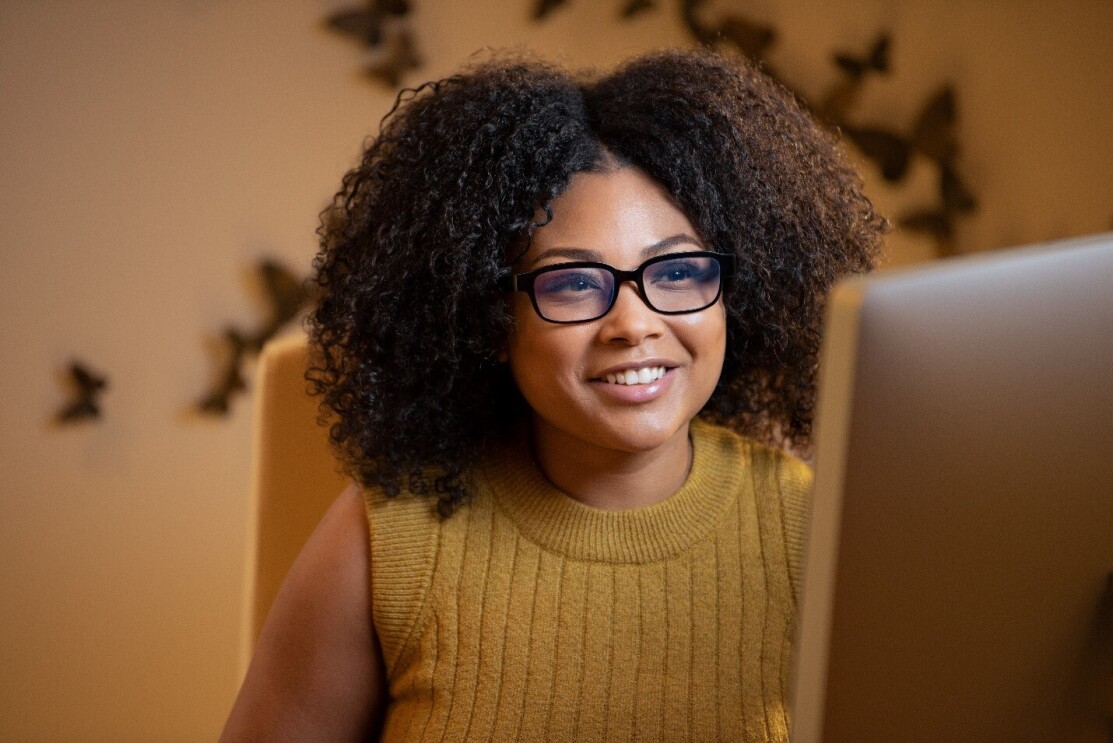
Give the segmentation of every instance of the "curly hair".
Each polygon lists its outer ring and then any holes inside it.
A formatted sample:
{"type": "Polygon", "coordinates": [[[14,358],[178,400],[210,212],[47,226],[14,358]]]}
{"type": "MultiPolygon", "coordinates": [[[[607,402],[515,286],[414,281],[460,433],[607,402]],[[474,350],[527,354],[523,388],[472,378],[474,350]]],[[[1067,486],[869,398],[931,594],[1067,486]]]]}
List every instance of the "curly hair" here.
{"type": "Polygon", "coordinates": [[[830,286],[841,275],[869,270],[876,260],[887,223],[874,211],[833,133],[822,128],[789,94],[747,62],[702,51],[665,51],[636,58],[609,74],[572,73],[537,59],[503,54],[477,64],[457,75],[402,92],[322,217],[320,250],[314,264],[320,299],[308,322],[313,356],[307,378],[330,424],[330,439],[352,477],[365,486],[439,494],[438,509],[446,516],[467,497],[467,466],[493,441],[512,432],[528,410],[499,355],[513,324],[508,308],[497,282],[538,226],[533,221],[579,172],[604,170],[615,162],[638,167],[665,187],[692,222],[708,249],[736,255],[737,273],[723,295],[728,318],[726,358],[720,380],[701,416],[768,443],[805,449],[811,432],[823,304],[830,286]]]}

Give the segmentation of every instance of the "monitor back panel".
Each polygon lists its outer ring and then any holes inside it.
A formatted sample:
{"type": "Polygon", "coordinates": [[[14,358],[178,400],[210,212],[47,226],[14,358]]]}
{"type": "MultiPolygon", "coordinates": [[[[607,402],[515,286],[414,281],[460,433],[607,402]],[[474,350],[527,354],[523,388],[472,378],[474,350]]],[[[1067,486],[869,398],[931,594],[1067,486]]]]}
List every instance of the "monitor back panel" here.
{"type": "Polygon", "coordinates": [[[794,741],[980,741],[1113,741],[1113,598],[1107,579],[1113,568],[1113,235],[936,264],[930,267],[851,281],[832,294],[823,358],[817,429],[815,500],[808,546],[794,705],[794,741]]]}

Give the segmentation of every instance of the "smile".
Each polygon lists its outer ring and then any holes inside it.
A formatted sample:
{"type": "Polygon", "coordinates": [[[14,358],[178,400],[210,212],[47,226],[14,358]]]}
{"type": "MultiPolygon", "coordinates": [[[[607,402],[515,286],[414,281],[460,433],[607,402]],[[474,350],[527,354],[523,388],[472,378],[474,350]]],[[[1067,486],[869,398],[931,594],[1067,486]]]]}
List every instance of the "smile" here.
{"type": "Polygon", "coordinates": [[[630,369],[613,373],[609,373],[603,376],[603,381],[609,384],[626,385],[650,384],[664,376],[667,369],[663,366],[654,366],[652,367],[643,367],[639,369],[630,369]]]}

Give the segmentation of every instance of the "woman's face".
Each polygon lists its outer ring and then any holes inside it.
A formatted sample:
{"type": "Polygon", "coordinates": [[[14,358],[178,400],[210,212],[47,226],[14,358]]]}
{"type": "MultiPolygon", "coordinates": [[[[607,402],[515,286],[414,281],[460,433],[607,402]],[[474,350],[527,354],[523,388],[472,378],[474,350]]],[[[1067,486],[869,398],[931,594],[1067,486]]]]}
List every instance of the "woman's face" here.
{"type": "MultiPolygon", "coordinates": [[[[532,409],[537,440],[625,452],[647,452],[682,440],[686,448],[688,425],[712,394],[720,375],[725,351],[725,311],[721,299],[700,312],[663,316],[646,305],[632,282],[621,284],[611,312],[598,319],[576,324],[552,324],[538,316],[525,292],[515,292],[512,299],[515,323],[506,353],[517,386],[532,409]],[[651,380],[619,385],[615,374],[630,378],[631,371],[651,380]]],[[[628,271],[659,255],[705,249],[691,223],[662,187],[637,168],[625,167],[612,172],[575,174],[565,192],[551,202],[553,220],[535,231],[530,248],[514,268],[516,274],[569,261],[597,261],[628,271]]]]}

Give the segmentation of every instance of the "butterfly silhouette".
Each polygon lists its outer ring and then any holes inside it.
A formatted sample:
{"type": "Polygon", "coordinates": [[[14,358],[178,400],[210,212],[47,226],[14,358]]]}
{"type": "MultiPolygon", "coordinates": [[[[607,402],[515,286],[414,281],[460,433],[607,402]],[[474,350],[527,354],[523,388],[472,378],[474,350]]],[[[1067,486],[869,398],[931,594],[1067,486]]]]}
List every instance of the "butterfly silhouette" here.
{"type": "Polygon", "coordinates": [[[98,419],[101,415],[98,399],[99,395],[107,388],[107,378],[94,373],[84,364],[76,360],[70,363],[68,370],[68,383],[76,397],[65,405],[56,416],[57,422],[67,424],[89,419],[98,419]]]}
{"type": "Polygon", "coordinates": [[[631,19],[644,12],[655,9],[656,3],[652,0],[628,0],[622,9],[621,13],[621,17],[625,19],[631,19]]]}
{"type": "Polygon", "coordinates": [[[889,56],[891,44],[891,37],[886,33],[881,33],[865,55],[860,57],[844,52],[836,53],[833,58],[837,66],[852,79],[860,80],[869,72],[885,73],[889,71],[889,56]]]}
{"type": "Polygon", "coordinates": [[[198,409],[205,414],[226,415],[229,411],[232,397],[248,388],[241,368],[248,356],[259,352],[265,343],[285,325],[296,317],[312,298],[304,282],[279,263],[272,260],[262,260],[257,268],[270,314],[255,332],[246,332],[233,327],[227,327],[222,335],[225,352],[222,367],[217,376],[214,387],[198,402],[198,409]]]}
{"type": "Polygon", "coordinates": [[[329,16],[326,20],[327,26],[332,30],[352,37],[368,46],[377,46],[383,42],[384,25],[390,17],[403,17],[411,11],[407,0],[370,0],[367,8],[341,10],[329,16]]]}
{"type": "Polygon", "coordinates": [[[274,260],[262,260],[258,267],[266,297],[271,310],[271,317],[252,340],[254,350],[258,350],[284,325],[295,317],[306,304],[310,297],[310,293],[304,281],[295,276],[290,270],[274,260]]]}
{"type": "Polygon", "coordinates": [[[342,10],[330,15],[326,20],[327,27],[336,32],[352,37],[372,51],[373,61],[364,68],[367,76],[392,88],[398,87],[405,72],[420,65],[420,59],[416,51],[416,43],[408,27],[401,22],[412,11],[408,0],[370,0],[366,8],[342,10]]]}
{"type": "Polygon", "coordinates": [[[736,14],[728,14],[722,19],[718,28],[718,33],[721,38],[731,44],[749,58],[756,60],[764,60],[767,51],[775,41],[777,36],[775,29],[770,26],[758,24],[736,14]]]}
{"type": "Polygon", "coordinates": [[[247,386],[241,368],[248,351],[255,350],[253,341],[245,337],[233,328],[227,328],[223,336],[229,352],[226,357],[223,369],[218,376],[215,387],[198,404],[198,409],[205,414],[225,415],[229,413],[231,400],[234,395],[246,390],[247,386]]]}
{"type": "Polygon", "coordinates": [[[955,219],[977,210],[977,200],[960,178],[952,162],[946,161],[939,164],[938,189],[939,200],[937,205],[912,211],[901,216],[897,222],[903,227],[914,232],[924,233],[935,237],[940,254],[950,254],[954,252],[955,219]]]}
{"type": "Polygon", "coordinates": [[[832,59],[842,73],[841,78],[824,97],[817,110],[817,114],[836,126],[845,128],[847,124],[847,114],[856,103],[867,77],[871,74],[887,74],[889,70],[889,51],[891,42],[887,33],[881,33],[864,56],[857,56],[844,52],[836,53],[832,59]]]}
{"type": "Polygon", "coordinates": [[[740,15],[727,13],[717,24],[704,22],[699,16],[700,7],[705,4],[707,0],[681,0],[681,16],[690,33],[702,44],[709,46],[715,46],[723,42],[729,43],[745,55],[755,60],[765,60],[766,53],[776,39],[777,34],[774,28],[754,22],[740,15]]]}
{"type": "Polygon", "coordinates": [[[367,76],[380,82],[393,89],[401,85],[402,77],[405,73],[420,66],[421,60],[416,51],[416,43],[410,30],[404,27],[395,29],[390,33],[376,56],[376,60],[365,67],[367,76]]]}
{"type": "Polygon", "coordinates": [[[883,176],[890,181],[898,181],[906,174],[912,154],[918,152],[939,163],[954,162],[958,152],[956,131],[957,109],[954,90],[950,85],[946,85],[924,103],[910,136],[877,127],[843,125],[842,130],[857,146],[863,154],[877,164],[883,176]]]}
{"type": "Polygon", "coordinates": [[[567,0],[535,0],[534,7],[532,13],[532,20],[539,21],[549,15],[552,11],[565,4],[567,0]]]}

